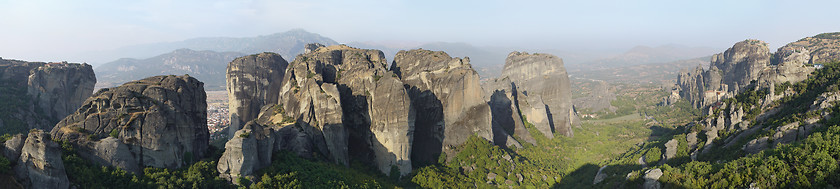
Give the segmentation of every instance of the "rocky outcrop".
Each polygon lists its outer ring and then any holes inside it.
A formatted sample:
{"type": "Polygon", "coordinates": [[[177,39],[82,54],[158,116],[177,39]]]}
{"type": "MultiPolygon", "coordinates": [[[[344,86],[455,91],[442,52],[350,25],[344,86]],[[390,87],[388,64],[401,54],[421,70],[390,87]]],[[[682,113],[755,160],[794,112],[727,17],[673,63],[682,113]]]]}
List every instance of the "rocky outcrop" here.
{"type": "Polygon", "coordinates": [[[405,51],[401,51],[396,54],[391,68],[407,86],[412,104],[418,111],[416,122],[414,150],[412,159],[421,162],[433,162],[441,152],[454,157],[454,147],[464,143],[470,135],[475,135],[489,140],[493,140],[492,120],[490,108],[485,99],[485,95],[479,81],[479,76],[469,63],[469,58],[453,58],[444,52],[419,49],[405,51]]]}
{"type": "Polygon", "coordinates": [[[510,145],[521,146],[516,139],[536,145],[536,141],[525,127],[515,102],[512,84],[508,78],[503,78],[486,82],[483,87],[490,95],[488,100],[488,104],[491,108],[494,137],[494,141],[497,145],[512,146],[510,145]]]}
{"type": "Polygon", "coordinates": [[[0,93],[0,98],[15,102],[6,103],[0,113],[0,127],[7,132],[16,133],[23,133],[33,128],[48,130],[52,129],[56,122],[79,108],[86,98],[92,94],[94,85],[96,81],[91,65],[63,62],[53,63],[31,62],[12,60],[0,59],[0,82],[5,90],[0,93]]]}
{"type": "Polygon", "coordinates": [[[15,164],[14,169],[15,175],[19,182],[28,188],[57,188],[62,189],[69,188],[70,183],[65,172],[64,165],[61,156],[61,150],[58,144],[51,140],[49,133],[37,129],[31,131],[26,138],[24,143],[19,147],[20,155],[15,164]]]}
{"type": "MultiPolygon", "coordinates": [[[[93,92],[94,86],[97,82],[91,65],[85,64],[51,63],[32,70],[29,76],[27,94],[33,98],[35,103],[47,116],[58,120],[76,111],[93,92]]],[[[41,128],[48,130],[52,128],[41,128]]]]}
{"type": "Polygon", "coordinates": [[[378,81],[371,97],[372,107],[370,116],[377,119],[371,121],[371,131],[375,140],[371,141],[373,145],[373,151],[377,162],[377,166],[383,173],[390,174],[392,167],[396,167],[400,171],[400,175],[406,175],[412,170],[411,155],[413,147],[415,129],[416,113],[408,94],[402,83],[398,78],[392,77],[383,77],[378,81]]]}
{"type": "Polygon", "coordinates": [[[667,160],[675,158],[678,150],[679,142],[677,139],[672,139],[665,143],[665,153],[662,155],[664,156],[663,160],[667,161],[667,160]]]}
{"type": "MultiPolygon", "coordinates": [[[[411,160],[410,156],[414,130],[414,111],[402,82],[391,72],[385,69],[386,62],[381,51],[352,48],[344,45],[324,47],[312,44],[309,53],[299,55],[286,71],[280,91],[279,111],[265,120],[278,125],[286,120],[293,120],[312,145],[323,154],[338,164],[347,165],[351,156],[373,163],[385,174],[390,174],[392,166],[398,168],[401,175],[411,172],[411,160]]],[[[296,141],[294,136],[301,133],[290,130],[281,138],[296,141]]],[[[288,148],[300,148],[292,146],[288,148]]]]}
{"type": "MultiPolygon", "coordinates": [[[[572,125],[578,124],[575,120],[576,115],[572,107],[569,79],[561,59],[549,54],[512,52],[508,55],[502,76],[487,85],[486,90],[505,91],[514,104],[515,110],[522,117],[524,122],[532,125],[548,138],[553,138],[555,133],[567,136],[573,136],[572,125]]],[[[491,105],[504,105],[504,103],[490,102],[491,105]]]]}
{"type": "Polygon", "coordinates": [[[237,58],[228,64],[226,71],[227,85],[226,83],[229,100],[230,119],[229,134],[228,138],[233,138],[238,130],[247,122],[257,118],[263,106],[277,104],[281,86],[275,83],[282,80],[289,63],[279,55],[274,53],[261,53],[237,58]]]}
{"type": "Polygon", "coordinates": [[[819,64],[840,60],[840,33],[827,33],[811,37],[807,37],[779,48],[775,54],[771,54],[766,43],[762,41],[750,39],[737,43],[723,53],[714,55],[707,71],[699,67],[691,71],[685,70],[679,74],[675,88],[682,98],[690,101],[696,108],[703,108],[723,98],[731,97],[750,87],[766,88],[773,83],[796,82],[806,79],[811,72],[820,67],[819,64]]]}
{"type": "Polygon", "coordinates": [[[103,165],[114,166],[137,173],[144,167],[178,168],[204,156],[209,144],[209,135],[206,123],[206,98],[203,83],[189,76],[157,76],[127,83],[115,88],[102,89],[86,100],[82,107],[59,122],[51,132],[52,138],[67,141],[74,145],[81,157],[103,165]]]}
{"type": "Polygon", "coordinates": [[[2,155],[8,159],[12,162],[16,162],[20,156],[26,137],[27,136],[22,134],[19,134],[15,135],[11,138],[5,141],[4,145],[3,146],[2,155]]]}
{"type": "MultiPolygon", "coordinates": [[[[237,131],[235,136],[228,141],[225,146],[225,151],[218,162],[217,169],[220,173],[220,177],[232,182],[238,182],[240,177],[245,176],[249,176],[261,169],[270,165],[276,139],[275,133],[273,129],[260,125],[253,121],[246,124],[243,128],[237,131]]],[[[255,178],[249,178],[250,181],[255,178]]]]}
{"type": "Polygon", "coordinates": [[[662,188],[661,183],[658,182],[658,180],[663,174],[663,172],[659,169],[653,169],[645,172],[644,178],[645,180],[643,188],[646,189],[658,189],[662,188]]]}

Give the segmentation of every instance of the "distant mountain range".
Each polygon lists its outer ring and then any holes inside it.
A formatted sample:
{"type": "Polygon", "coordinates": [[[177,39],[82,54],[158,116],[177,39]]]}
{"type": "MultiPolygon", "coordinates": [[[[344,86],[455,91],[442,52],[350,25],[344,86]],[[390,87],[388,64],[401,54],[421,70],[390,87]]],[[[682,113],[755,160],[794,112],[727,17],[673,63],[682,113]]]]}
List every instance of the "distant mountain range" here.
{"type": "Polygon", "coordinates": [[[227,63],[240,56],[265,52],[274,52],[279,54],[285,59],[291,62],[297,54],[303,53],[305,44],[312,43],[320,43],[326,45],[339,44],[332,39],[300,29],[295,29],[290,31],[263,36],[240,38],[220,37],[188,39],[183,41],[130,46],[103,53],[103,57],[133,57],[131,58],[123,58],[103,64],[95,68],[98,79],[97,88],[117,86],[125,82],[157,75],[174,74],[189,74],[204,82],[206,90],[225,90],[225,70],[227,63]]]}
{"type": "Polygon", "coordinates": [[[295,29],[284,32],[262,36],[237,38],[231,37],[210,37],[189,39],[182,41],[157,43],[127,46],[113,50],[101,52],[92,52],[87,61],[93,64],[101,63],[115,60],[121,58],[136,58],[141,59],[155,56],[170,52],[177,49],[181,49],[185,48],[200,51],[207,50],[221,52],[238,52],[246,54],[254,54],[264,52],[274,52],[279,54],[290,61],[298,54],[303,53],[303,46],[308,43],[320,43],[326,45],[333,45],[338,43],[332,39],[300,29],[295,29]]]}
{"type": "Polygon", "coordinates": [[[129,81],[138,80],[151,76],[172,74],[177,75],[188,74],[196,78],[205,83],[205,89],[210,90],[224,90],[225,86],[225,73],[227,64],[231,61],[247,54],[237,52],[196,51],[188,49],[179,49],[168,53],[145,59],[141,59],[125,58],[110,62],[95,68],[98,82],[96,84],[97,88],[110,87],[114,87],[129,81]]]}

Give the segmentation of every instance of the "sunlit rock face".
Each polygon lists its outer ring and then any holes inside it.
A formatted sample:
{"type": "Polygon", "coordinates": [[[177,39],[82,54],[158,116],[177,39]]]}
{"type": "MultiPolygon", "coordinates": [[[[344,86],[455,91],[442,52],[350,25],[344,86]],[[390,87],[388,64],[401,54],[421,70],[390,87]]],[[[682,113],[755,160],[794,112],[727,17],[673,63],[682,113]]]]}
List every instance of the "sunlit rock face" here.
{"type": "Polygon", "coordinates": [[[226,76],[227,80],[226,84],[229,98],[229,106],[231,121],[229,128],[229,138],[233,138],[236,132],[247,122],[257,118],[259,112],[263,106],[277,104],[281,84],[288,62],[279,55],[274,53],[261,53],[237,58],[228,64],[226,71],[226,76]]]}
{"type": "Polygon", "coordinates": [[[203,157],[209,145],[209,136],[206,117],[207,106],[203,83],[188,75],[180,76],[157,76],[127,83],[118,87],[102,89],[86,100],[82,107],[59,122],[51,132],[52,138],[69,142],[77,148],[81,157],[103,165],[114,166],[136,173],[141,172],[143,167],[179,168],[203,157]]]}

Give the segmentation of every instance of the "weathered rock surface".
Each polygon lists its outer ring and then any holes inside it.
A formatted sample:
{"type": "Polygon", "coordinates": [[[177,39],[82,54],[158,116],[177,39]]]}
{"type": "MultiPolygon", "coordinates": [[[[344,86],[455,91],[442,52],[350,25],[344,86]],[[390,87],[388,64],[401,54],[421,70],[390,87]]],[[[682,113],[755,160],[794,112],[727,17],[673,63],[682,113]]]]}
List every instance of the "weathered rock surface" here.
{"type": "Polygon", "coordinates": [[[401,79],[408,89],[412,104],[417,110],[417,114],[413,155],[412,159],[421,162],[433,162],[441,152],[454,157],[454,147],[464,143],[472,134],[493,141],[492,117],[489,105],[485,99],[484,91],[481,87],[478,74],[469,63],[469,58],[453,58],[444,52],[419,49],[405,51],[401,51],[396,54],[391,68],[401,79]]]}
{"type": "Polygon", "coordinates": [[[65,172],[64,165],[61,156],[61,150],[58,144],[51,140],[49,133],[39,130],[32,130],[29,134],[20,150],[20,156],[17,160],[14,169],[15,175],[19,182],[28,188],[57,188],[62,189],[69,188],[70,183],[65,172]]]}
{"type": "MultiPolygon", "coordinates": [[[[281,123],[285,120],[292,120],[302,128],[303,134],[320,152],[338,164],[348,165],[350,155],[363,161],[370,161],[385,174],[390,174],[391,166],[396,166],[402,175],[411,172],[411,147],[414,130],[414,110],[401,81],[391,72],[385,69],[387,63],[381,51],[352,48],[344,45],[324,47],[312,44],[309,53],[299,55],[286,71],[280,93],[279,112],[267,120],[275,124],[281,123]]],[[[283,138],[296,141],[295,135],[302,136],[299,132],[288,130],[283,138]]]]}
{"type": "Polygon", "coordinates": [[[768,142],[769,137],[760,137],[762,138],[755,139],[750,141],[742,147],[742,151],[743,150],[748,153],[752,154],[757,153],[769,147],[769,140],[768,142]]]}
{"type": "MultiPolygon", "coordinates": [[[[245,176],[250,176],[258,170],[270,165],[275,143],[276,136],[273,129],[260,125],[253,121],[247,123],[244,127],[236,132],[233,138],[228,141],[225,146],[225,151],[218,162],[217,168],[222,178],[232,182],[238,182],[239,178],[245,176]]],[[[253,180],[253,178],[248,179],[253,180]]]]}
{"type": "Polygon", "coordinates": [[[572,110],[570,87],[569,79],[561,59],[549,54],[533,54],[514,52],[508,55],[502,77],[509,77],[517,89],[517,91],[524,94],[517,97],[520,112],[528,116],[529,121],[539,130],[549,138],[553,137],[553,133],[558,133],[565,136],[572,136],[573,134],[571,127],[573,123],[570,114],[572,110]],[[528,109],[526,105],[531,106],[528,109]]]}
{"type": "MultiPolygon", "coordinates": [[[[76,111],[93,92],[94,86],[97,82],[91,65],[84,64],[50,63],[32,70],[28,82],[28,87],[27,91],[28,95],[33,97],[35,103],[47,116],[58,120],[76,111]]],[[[41,128],[49,130],[50,128],[41,128]]]]}
{"type": "Polygon", "coordinates": [[[605,178],[606,180],[607,175],[604,173],[603,172],[604,169],[607,168],[607,165],[600,167],[599,169],[595,176],[594,180],[593,181],[593,185],[602,182],[605,178]]]}
{"type": "Polygon", "coordinates": [[[374,153],[378,167],[383,173],[390,174],[391,167],[394,166],[398,168],[401,176],[410,173],[412,166],[411,162],[412,144],[414,140],[416,113],[408,94],[399,79],[394,77],[383,77],[378,81],[371,98],[372,103],[371,114],[371,118],[378,118],[373,120],[370,128],[375,140],[371,141],[373,145],[374,153]]]}
{"type": "Polygon", "coordinates": [[[283,79],[288,63],[288,62],[279,55],[274,53],[261,53],[237,58],[228,64],[226,71],[228,97],[229,101],[230,119],[229,134],[228,138],[233,138],[236,132],[247,122],[257,118],[259,112],[263,106],[277,104],[281,85],[277,84],[283,79]]]}
{"type": "Polygon", "coordinates": [[[663,172],[659,169],[653,169],[645,172],[644,178],[645,180],[643,188],[648,189],[658,189],[662,188],[661,183],[658,182],[658,180],[663,174],[663,172]]]}
{"type": "Polygon", "coordinates": [[[679,141],[676,139],[672,139],[665,143],[665,148],[664,159],[662,159],[668,161],[666,160],[673,159],[675,156],[676,158],[677,149],[678,151],[679,141]]]}
{"type": "Polygon", "coordinates": [[[19,102],[7,104],[0,112],[0,127],[7,131],[23,133],[33,128],[48,130],[52,129],[56,122],[79,108],[86,98],[92,94],[94,85],[96,81],[91,65],[64,62],[56,63],[28,62],[16,60],[0,59],[0,82],[4,87],[5,91],[0,92],[0,99],[14,99],[19,102]]]}
{"type": "Polygon", "coordinates": [[[3,146],[2,155],[8,159],[12,162],[16,162],[20,156],[22,148],[24,144],[26,137],[27,136],[22,134],[19,134],[15,135],[10,139],[6,141],[5,142],[3,146]]]}
{"type": "Polygon", "coordinates": [[[203,83],[189,76],[173,76],[156,76],[124,84],[118,87],[103,89],[87,99],[82,107],[59,122],[51,132],[52,138],[68,141],[76,147],[80,156],[91,161],[104,165],[119,167],[132,172],[140,172],[142,167],[178,168],[193,160],[203,157],[209,144],[209,135],[206,123],[206,97],[203,87],[203,83]]]}

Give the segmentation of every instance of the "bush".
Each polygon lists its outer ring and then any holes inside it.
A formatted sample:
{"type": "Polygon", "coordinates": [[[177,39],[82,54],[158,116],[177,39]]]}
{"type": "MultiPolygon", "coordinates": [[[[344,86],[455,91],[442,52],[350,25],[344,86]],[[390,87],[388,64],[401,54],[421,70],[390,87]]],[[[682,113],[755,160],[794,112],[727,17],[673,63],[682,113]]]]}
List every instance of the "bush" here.
{"type": "Polygon", "coordinates": [[[119,130],[117,129],[112,129],[110,133],[108,134],[112,137],[115,138],[119,138],[119,130]]]}
{"type": "Polygon", "coordinates": [[[645,162],[650,165],[654,165],[660,161],[662,154],[660,148],[656,147],[651,147],[645,154],[645,162]]]}
{"type": "Polygon", "coordinates": [[[11,167],[11,163],[9,159],[5,158],[5,156],[0,155],[0,174],[5,174],[10,173],[11,167]]]}

